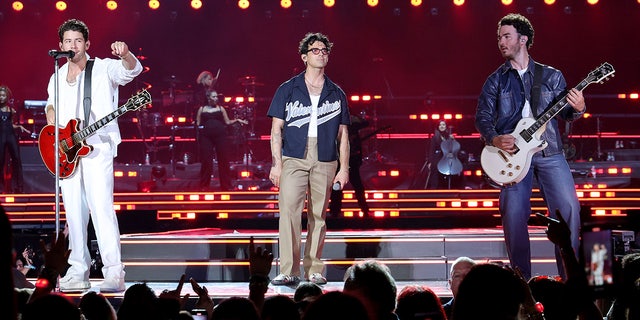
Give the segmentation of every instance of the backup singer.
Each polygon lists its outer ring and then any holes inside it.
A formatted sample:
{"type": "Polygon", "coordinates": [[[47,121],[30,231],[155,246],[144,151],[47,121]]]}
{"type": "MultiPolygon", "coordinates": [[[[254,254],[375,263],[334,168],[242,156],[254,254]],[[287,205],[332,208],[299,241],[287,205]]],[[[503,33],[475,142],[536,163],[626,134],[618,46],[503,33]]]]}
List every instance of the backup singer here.
{"type": "Polygon", "coordinates": [[[23,132],[30,134],[31,132],[16,122],[16,110],[11,106],[10,102],[12,98],[11,90],[3,84],[0,88],[0,141],[0,174],[3,180],[2,186],[5,187],[4,192],[11,193],[9,192],[22,193],[24,184],[23,176],[22,163],[20,154],[18,138],[14,129],[19,129],[23,132]],[[4,181],[5,158],[5,150],[8,150],[10,155],[12,172],[10,182],[4,181]]]}
{"type": "Polygon", "coordinates": [[[200,186],[201,190],[208,190],[211,181],[211,177],[213,170],[213,160],[215,155],[217,155],[220,189],[223,191],[229,191],[233,189],[231,179],[231,174],[229,164],[229,147],[226,126],[235,123],[248,124],[247,120],[237,119],[230,120],[224,107],[218,104],[218,93],[213,90],[207,91],[207,104],[200,107],[197,112],[196,117],[196,124],[198,128],[198,143],[200,150],[201,163],[200,178],[200,186]]]}

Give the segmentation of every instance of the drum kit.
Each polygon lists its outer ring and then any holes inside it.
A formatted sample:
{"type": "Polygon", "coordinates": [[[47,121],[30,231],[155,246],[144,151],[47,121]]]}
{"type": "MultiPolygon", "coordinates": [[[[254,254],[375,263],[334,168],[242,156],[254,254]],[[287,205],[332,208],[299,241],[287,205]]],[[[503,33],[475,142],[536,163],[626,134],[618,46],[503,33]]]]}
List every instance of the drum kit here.
{"type": "MultiPolygon", "coordinates": [[[[197,109],[201,106],[197,105],[193,90],[182,90],[177,88],[183,81],[174,75],[170,75],[162,78],[169,88],[161,92],[162,102],[160,110],[152,112],[145,109],[138,111],[138,125],[140,133],[145,144],[145,162],[159,162],[158,151],[169,150],[169,161],[174,167],[176,162],[176,136],[189,136],[191,131],[194,137],[197,129],[195,125],[197,109]],[[168,145],[161,146],[159,137],[169,135],[168,145]],[[173,117],[174,123],[166,123],[167,117],[173,117]]],[[[227,107],[227,112],[230,119],[240,119],[248,121],[248,125],[242,125],[235,123],[229,127],[229,135],[236,149],[236,155],[246,163],[251,161],[252,153],[249,143],[256,135],[255,131],[256,113],[256,103],[255,99],[256,87],[265,85],[257,80],[255,76],[248,75],[241,77],[237,80],[242,89],[243,99],[233,99],[226,101],[221,97],[220,102],[227,107]]],[[[179,159],[192,159],[191,154],[181,149],[184,154],[179,159]]]]}

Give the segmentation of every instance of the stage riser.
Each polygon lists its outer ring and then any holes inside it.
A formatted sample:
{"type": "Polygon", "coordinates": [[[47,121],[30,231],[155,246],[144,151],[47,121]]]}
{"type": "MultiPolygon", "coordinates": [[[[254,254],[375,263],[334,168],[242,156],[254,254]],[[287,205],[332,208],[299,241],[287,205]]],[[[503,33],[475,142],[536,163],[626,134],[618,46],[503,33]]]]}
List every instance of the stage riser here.
{"type": "MultiPolygon", "coordinates": [[[[467,256],[480,261],[509,261],[501,234],[494,231],[489,234],[481,235],[471,231],[468,236],[458,234],[418,237],[404,237],[396,235],[378,237],[373,239],[365,237],[344,237],[328,235],[322,256],[326,266],[326,276],[329,281],[342,281],[346,268],[355,262],[374,258],[384,263],[391,269],[395,279],[399,281],[421,280],[426,281],[446,281],[451,261],[461,256],[467,256]]],[[[247,244],[249,239],[235,236],[227,237],[221,236],[211,236],[206,239],[168,238],[140,238],[128,236],[122,242],[122,253],[129,281],[174,281],[177,275],[184,273],[202,281],[224,281],[241,282],[247,280],[247,244]]],[[[542,229],[531,233],[532,243],[533,274],[557,275],[554,254],[554,247],[545,237],[542,229]]],[[[274,254],[274,266],[270,276],[274,277],[280,272],[279,267],[277,235],[268,239],[262,238],[259,245],[268,249],[274,254]]]]}

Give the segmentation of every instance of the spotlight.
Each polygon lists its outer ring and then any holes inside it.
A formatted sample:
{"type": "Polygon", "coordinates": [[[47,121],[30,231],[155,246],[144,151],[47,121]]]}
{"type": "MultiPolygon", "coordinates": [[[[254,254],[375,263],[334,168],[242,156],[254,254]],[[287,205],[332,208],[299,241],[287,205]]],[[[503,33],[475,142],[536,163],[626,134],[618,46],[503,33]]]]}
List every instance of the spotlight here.
{"type": "Polygon", "coordinates": [[[65,11],[67,9],[67,5],[66,2],[62,1],[57,1],[55,4],[56,9],[59,11],[65,11]]]}
{"type": "Polygon", "coordinates": [[[292,1],[290,0],[281,0],[280,2],[280,6],[285,9],[287,9],[291,7],[292,3],[292,1]]]}
{"type": "Polygon", "coordinates": [[[367,3],[369,7],[376,7],[378,5],[379,1],[377,0],[367,0],[367,3]]]}
{"type": "Polygon", "coordinates": [[[150,0],[148,3],[149,8],[153,10],[157,10],[159,8],[160,4],[161,3],[157,0],[150,0]]]}
{"type": "Polygon", "coordinates": [[[202,5],[202,1],[200,0],[191,0],[191,7],[196,10],[201,9],[202,5]]]}
{"type": "Polygon", "coordinates": [[[112,11],[117,9],[118,3],[116,1],[110,0],[111,1],[107,1],[106,4],[107,9],[112,11]]]}
{"type": "Polygon", "coordinates": [[[238,3],[238,7],[242,9],[247,9],[250,5],[250,1],[248,0],[239,0],[238,3]]]}
{"type": "Polygon", "coordinates": [[[19,1],[14,1],[12,4],[12,6],[13,10],[18,12],[23,10],[24,9],[24,5],[23,2],[19,1]]]}
{"type": "Polygon", "coordinates": [[[335,4],[335,0],[324,0],[323,3],[324,1],[324,6],[327,7],[333,7],[335,4]]]}

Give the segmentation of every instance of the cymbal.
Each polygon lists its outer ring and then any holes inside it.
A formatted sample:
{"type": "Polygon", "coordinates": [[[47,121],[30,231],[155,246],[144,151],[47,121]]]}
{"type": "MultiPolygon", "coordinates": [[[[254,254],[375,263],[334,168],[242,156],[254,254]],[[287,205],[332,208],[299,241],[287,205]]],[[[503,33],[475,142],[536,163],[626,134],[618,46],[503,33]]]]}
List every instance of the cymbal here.
{"type": "Polygon", "coordinates": [[[256,81],[256,77],[254,76],[246,76],[238,79],[239,82],[244,86],[264,86],[264,83],[258,82],[256,81]]]}
{"type": "Polygon", "coordinates": [[[183,81],[179,79],[174,75],[169,75],[171,76],[166,76],[162,79],[166,82],[176,83],[180,83],[183,81]]]}

